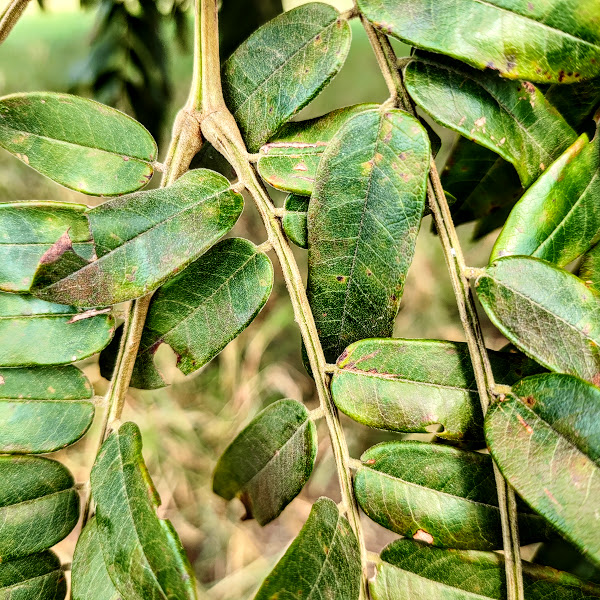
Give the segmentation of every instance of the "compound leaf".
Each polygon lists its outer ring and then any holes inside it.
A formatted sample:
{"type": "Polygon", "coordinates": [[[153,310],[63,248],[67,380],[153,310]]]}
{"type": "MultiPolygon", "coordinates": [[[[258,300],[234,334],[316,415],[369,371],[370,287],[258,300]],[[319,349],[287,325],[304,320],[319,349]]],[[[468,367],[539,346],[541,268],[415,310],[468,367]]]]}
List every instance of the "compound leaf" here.
{"type": "Polygon", "coordinates": [[[152,176],[153,171],[152,162],[156,160],[157,152],[156,144],[147,130],[138,122],[121,112],[91,100],[66,94],[46,92],[33,92],[0,97],[0,145],[40,173],[69,188],[92,195],[118,195],[134,191],[146,185],[152,176]]]}
{"type": "Polygon", "coordinates": [[[126,423],[108,437],[98,454],[91,476],[92,493],[97,505],[96,518],[98,534],[106,567],[111,579],[123,597],[132,600],[196,599],[196,593],[192,571],[180,541],[170,521],[158,518],[157,511],[160,501],[142,457],[141,433],[134,423],[126,423]]]}
{"type": "Polygon", "coordinates": [[[349,51],[351,36],[350,26],[332,6],[316,2],[300,6],[278,16],[254,32],[229,58],[223,66],[223,91],[226,103],[236,120],[250,152],[255,152],[276,133],[283,124],[315,97],[340,70],[349,51]]]}
{"type": "Polygon", "coordinates": [[[346,518],[340,514],[339,509],[333,501],[327,498],[320,498],[314,504],[308,519],[299,534],[264,582],[253,600],[271,600],[275,598],[326,598],[332,600],[358,600],[360,587],[361,563],[359,546],[356,538],[346,518]]]}
{"type": "Polygon", "coordinates": [[[73,477],[62,464],[46,458],[27,456],[0,456],[0,525],[0,565],[6,560],[22,557],[48,549],[67,536],[77,523],[79,516],[79,496],[74,486],[73,477]]]}
{"type": "MultiPolygon", "coordinates": [[[[365,452],[361,458],[362,466],[357,470],[355,478],[355,492],[359,505],[370,518],[388,529],[407,537],[411,537],[438,546],[467,549],[491,550],[502,548],[502,535],[499,510],[491,458],[487,455],[440,445],[409,441],[380,443],[365,452]]],[[[520,513],[519,527],[523,544],[544,539],[550,534],[550,530],[541,517],[531,514],[520,513]]]]}
{"type": "Polygon", "coordinates": [[[0,600],[64,600],[67,592],[67,585],[65,576],[58,558],[53,552],[46,551],[41,553],[0,563],[0,600]]]}
{"type": "Polygon", "coordinates": [[[600,492],[600,428],[597,417],[600,410],[600,389],[573,376],[561,374],[548,374],[528,377],[512,388],[513,392],[503,401],[492,406],[485,419],[486,439],[493,457],[505,477],[525,501],[593,560],[600,563],[600,541],[597,534],[600,526],[600,515],[594,500],[600,492]]]}
{"type": "Polygon", "coordinates": [[[530,255],[561,266],[566,265],[585,252],[600,238],[600,134],[590,143],[588,135],[584,134],[554,162],[528,190],[511,212],[491,253],[490,262],[503,256],[514,255],[530,255]]]}
{"type": "Polygon", "coordinates": [[[74,443],[83,436],[92,423],[94,415],[94,405],[90,400],[94,391],[86,377],[78,368],[71,366],[58,367],[14,368],[0,370],[0,452],[5,453],[43,453],[52,452],[74,443]]]}
{"type": "Polygon", "coordinates": [[[274,403],[259,413],[228,447],[218,461],[213,477],[213,491],[228,501],[238,496],[246,508],[248,517],[254,517],[261,526],[275,519],[282,511],[299,493],[312,473],[317,453],[317,436],[315,426],[306,408],[296,400],[284,399],[274,403]]]}
{"type": "Polygon", "coordinates": [[[377,27],[408,44],[457,58],[479,69],[493,69],[506,78],[542,82],[570,83],[600,76],[600,25],[597,19],[597,0],[551,0],[547,2],[527,2],[523,0],[410,0],[400,3],[395,0],[359,0],[358,5],[362,13],[377,27]]]}
{"type": "Polygon", "coordinates": [[[544,261],[534,258],[517,256],[499,259],[487,267],[475,283],[476,292],[488,316],[504,335],[521,350],[552,371],[569,373],[594,382],[600,381],[600,295],[590,289],[577,277],[544,261]]]}
{"type": "Polygon", "coordinates": [[[121,600],[121,596],[115,587],[107,571],[97,529],[96,517],[92,517],[85,526],[78,539],[73,557],[72,568],[72,592],[73,600],[121,600]]]}
{"type": "Polygon", "coordinates": [[[301,195],[310,196],[313,191],[318,164],[323,153],[328,144],[341,127],[352,117],[363,112],[377,108],[377,104],[359,104],[333,111],[320,117],[304,121],[288,123],[282,127],[278,134],[260,149],[257,167],[262,178],[275,188],[301,195]]]}
{"type": "Polygon", "coordinates": [[[28,292],[40,259],[49,248],[68,230],[75,252],[86,259],[91,259],[95,253],[89,230],[89,223],[84,213],[88,208],[84,205],[44,201],[42,202],[0,203],[0,290],[11,292],[28,292]]]}
{"type": "Polygon", "coordinates": [[[242,196],[230,189],[229,181],[218,173],[204,169],[188,171],[169,187],[136,193],[106,202],[87,212],[98,258],[88,262],[74,253],[68,235],[60,239],[42,258],[32,285],[32,292],[43,299],[80,306],[106,306],[142,296],[155,289],[206,251],[235,224],[243,208],[242,196]]]}
{"type": "Polygon", "coordinates": [[[345,124],[331,141],[320,162],[315,190],[308,208],[308,296],[327,360],[333,362],[349,343],[368,337],[389,337],[398,311],[406,275],[411,262],[423,212],[430,157],[430,149],[427,135],[416,119],[401,111],[380,109],[366,112],[354,117],[345,124]]]}
{"type": "Polygon", "coordinates": [[[166,284],[153,296],[145,324],[133,375],[132,386],[145,389],[163,387],[166,383],[154,364],[154,354],[162,343],[166,343],[178,354],[177,367],[185,374],[190,374],[206,364],[251,323],[267,301],[273,285],[273,269],[270,259],[251,242],[240,238],[230,238],[220,242],[186,269],[183,273],[166,284]]]}
{"type": "Polygon", "coordinates": [[[576,140],[576,133],[536,87],[528,82],[514,82],[502,79],[491,73],[481,73],[449,59],[421,54],[406,67],[405,76],[407,88],[414,101],[438,122],[493,151],[515,166],[524,187],[528,187],[550,164],[576,140]]]}
{"type": "MultiPolygon", "coordinates": [[[[333,398],[338,408],[353,419],[371,427],[402,432],[426,432],[429,425],[442,424],[444,429],[435,436],[450,441],[473,444],[483,441],[483,417],[473,371],[466,343],[430,340],[380,339],[365,339],[350,345],[338,359],[336,372],[331,384],[333,398]]],[[[540,367],[523,355],[489,351],[490,359],[496,380],[508,386],[526,375],[540,371],[540,367]]]]}
{"type": "MultiPolygon", "coordinates": [[[[402,539],[393,542],[381,551],[381,561],[377,567],[377,574],[370,584],[370,590],[374,600],[396,600],[403,598],[414,600],[504,600],[507,596],[504,563],[501,554],[469,550],[451,550],[436,548],[411,540],[402,539]]],[[[522,562],[524,593],[526,600],[588,600],[600,597],[600,586],[583,581],[572,574],[530,563],[522,562]]]]}
{"type": "Polygon", "coordinates": [[[287,236],[293,243],[302,248],[308,248],[308,238],[307,215],[310,198],[294,194],[291,194],[286,197],[284,205],[285,214],[282,219],[282,227],[287,236]]]}
{"type": "Polygon", "coordinates": [[[83,359],[98,352],[108,344],[114,333],[114,320],[113,315],[96,311],[82,312],[73,307],[44,301],[33,297],[0,292],[0,366],[8,367],[42,365],[65,364],[83,359]]]}

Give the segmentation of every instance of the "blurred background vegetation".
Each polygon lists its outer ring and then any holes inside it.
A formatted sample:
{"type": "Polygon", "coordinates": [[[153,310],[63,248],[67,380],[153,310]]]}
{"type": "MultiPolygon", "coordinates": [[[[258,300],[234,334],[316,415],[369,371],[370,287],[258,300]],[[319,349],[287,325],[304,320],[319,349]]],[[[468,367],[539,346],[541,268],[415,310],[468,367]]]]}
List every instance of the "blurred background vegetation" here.
{"type": "MultiPolygon", "coordinates": [[[[324,494],[340,500],[326,430],[321,426],[317,468],[303,492],[276,521],[261,529],[254,521],[242,521],[243,507],[237,501],[227,504],[211,492],[211,473],[218,457],[240,429],[270,402],[287,396],[304,402],[311,408],[317,404],[312,382],[302,366],[299,336],[280,276],[269,302],[254,323],[202,371],[186,379],[175,369],[173,353],[164,344],[158,353],[163,369],[167,369],[176,383],[158,392],[131,390],[124,420],[134,420],[142,428],[146,461],[162,499],[162,510],[178,530],[207,598],[214,600],[248,599],[307,517],[313,500],[324,494]]],[[[45,90],[74,92],[92,97],[133,114],[153,132],[164,155],[174,114],[185,101],[192,67],[191,45],[192,25],[184,0],[43,0],[43,8],[32,4],[0,50],[0,95],[21,91],[45,90]]],[[[408,277],[395,332],[398,337],[464,340],[441,250],[428,216],[423,222],[415,259],[408,277]]],[[[379,102],[386,99],[386,88],[359,22],[353,21],[353,46],[344,68],[329,86],[298,118],[314,117],[339,107],[362,102],[379,102]]],[[[100,201],[59,187],[2,151],[0,155],[0,201],[47,199],[95,204],[100,201]]],[[[262,22],[303,1],[251,0],[222,0],[222,55],[226,56],[262,22]]],[[[99,433],[93,429],[81,442],[59,455],[80,481],[87,480],[99,433]]],[[[358,457],[368,446],[393,436],[364,428],[343,417],[353,457],[358,457]]],[[[471,244],[472,224],[459,227],[469,265],[480,266],[486,263],[496,234],[471,244]]],[[[250,237],[259,244],[265,236],[252,204],[248,203],[244,215],[231,235],[250,237]]],[[[369,549],[376,551],[396,536],[364,518],[369,549]]],[[[81,365],[92,380],[97,394],[103,394],[107,387],[94,358],[81,365]]],[[[483,319],[489,347],[501,348],[506,341],[483,319]]],[[[63,559],[70,560],[76,533],[58,547],[63,559]]],[[[203,157],[203,165],[220,169],[221,162],[212,152],[203,157]]],[[[442,132],[445,156],[454,139],[451,134],[442,132]]],[[[351,7],[350,0],[330,1],[342,10],[351,7]]],[[[297,250],[298,261],[305,272],[306,252],[297,250]]],[[[281,205],[282,196],[273,191],[274,200],[281,205]]],[[[396,46],[400,54],[407,54],[407,47],[396,46]]]]}

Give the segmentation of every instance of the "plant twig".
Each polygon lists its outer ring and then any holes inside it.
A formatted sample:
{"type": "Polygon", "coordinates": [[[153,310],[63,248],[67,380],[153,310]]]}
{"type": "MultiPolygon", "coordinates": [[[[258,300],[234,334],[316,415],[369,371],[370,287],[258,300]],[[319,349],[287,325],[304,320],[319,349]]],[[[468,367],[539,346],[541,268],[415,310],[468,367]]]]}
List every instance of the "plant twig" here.
{"type": "Polygon", "coordinates": [[[358,507],[354,496],[348,449],[344,434],[329,389],[329,376],[326,372],[326,362],[300,272],[274,207],[248,156],[245,145],[235,121],[225,104],[222,96],[218,47],[217,0],[201,0],[202,46],[202,76],[205,90],[211,90],[211,94],[203,96],[201,129],[206,139],[227,158],[253,199],[268,233],[268,237],[279,260],[294,311],[295,319],[299,326],[316,384],[320,405],[323,410],[329,433],[340,485],[343,508],[360,545],[362,568],[361,599],[367,599],[366,551],[358,507]]]}
{"type": "MultiPolygon", "coordinates": [[[[105,411],[99,439],[98,450],[111,432],[114,424],[119,422],[124,408],[147,314],[153,293],[151,293],[131,302],[124,322],[122,336],[113,374],[104,401],[105,411]]],[[[194,77],[187,104],[179,112],[175,120],[172,135],[163,170],[160,187],[166,187],[187,171],[194,156],[201,147],[202,140],[198,121],[194,113],[193,99],[200,95],[198,79],[194,77]]],[[[91,495],[88,493],[84,506],[82,527],[90,517],[91,495]]],[[[195,38],[195,63],[200,64],[199,43],[195,38]]],[[[199,27],[195,27],[196,37],[199,36],[199,27]]]]}
{"type": "MultiPolygon", "coordinates": [[[[427,191],[428,201],[441,242],[457,304],[459,314],[466,338],[483,412],[485,414],[495,393],[495,383],[472,293],[467,276],[473,271],[466,267],[462,250],[435,163],[431,158],[430,171],[427,191]]],[[[497,466],[493,462],[501,518],[506,569],[508,600],[524,600],[522,573],[515,493],[502,476],[497,466]]],[[[397,68],[398,62],[387,36],[377,30],[361,15],[362,22],[393,98],[396,98],[400,108],[416,117],[416,111],[404,85],[401,72],[397,68]]]]}
{"type": "Polygon", "coordinates": [[[11,0],[0,15],[0,44],[2,44],[8,36],[22,15],[29,4],[30,0],[11,0]]]}

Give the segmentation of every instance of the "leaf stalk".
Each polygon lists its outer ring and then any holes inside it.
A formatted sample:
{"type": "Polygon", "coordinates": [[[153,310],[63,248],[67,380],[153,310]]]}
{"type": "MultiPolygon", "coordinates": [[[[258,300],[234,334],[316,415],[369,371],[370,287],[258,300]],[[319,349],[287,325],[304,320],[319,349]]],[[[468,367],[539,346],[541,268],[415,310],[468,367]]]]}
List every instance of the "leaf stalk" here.
{"type": "MultiPolygon", "coordinates": [[[[494,379],[473,296],[468,279],[469,274],[476,270],[466,267],[462,250],[435,162],[432,157],[427,192],[428,201],[442,246],[466,339],[475,376],[483,413],[485,414],[496,393],[494,379]]],[[[515,493],[502,476],[496,464],[493,463],[501,518],[506,571],[508,600],[524,600],[522,572],[515,493]]],[[[382,32],[378,31],[361,14],[361,20],[389,89],[392,98],[397,102],[397,106],[412,115],[417,116],[415,108],[403,82],[402,71],[397,68],[398,60],[388,38],[382,32]]]]}
{"type": "Polygon", "coordinates": [[[217,0],[201,0],[202,44],[202,74],[204,90],[212,90],[203,96],[201,130],[206,139],[227,158],[252,198],[263,221],[271,243],[280,263],[294,312],[295,319],[299,327],[314,377],[320,404],[327,424],[340,485],[343,509],[358,540],[361,554],[362,571],[360,599],[368,598],[366,565],[367,556],[358,506],[354,495],[348,447],[329,388],[329,376],[326,372],[326,363],[314,320],[299,269],[275,208],[251,161],[236,122],[226,106],[222,95],[218,39],[217,0]]]}

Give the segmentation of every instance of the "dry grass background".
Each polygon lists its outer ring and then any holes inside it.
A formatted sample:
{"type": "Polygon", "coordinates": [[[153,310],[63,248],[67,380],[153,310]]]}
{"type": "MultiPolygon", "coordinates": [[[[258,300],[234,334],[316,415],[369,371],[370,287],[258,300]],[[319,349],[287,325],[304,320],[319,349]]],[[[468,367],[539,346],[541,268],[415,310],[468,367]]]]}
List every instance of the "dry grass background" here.
{"type": "MultiPolygon", "coordinates": [[[[211,492],[211,475],[216,459],[239,430],[270,402],[283,397],[296,398],[311,407],[316,406],[314,388],[300,361],[300,338],[279,276],[272,297],[256,321],[212,362],[195,375],[185,378],[175,369],[173,355],[165,345],[157,354],[163,366],[177,381],[170,387],[156,391],[131,390],[123,419],[137,421],[143,433],[145,457],[163,502],[161,511],[172,520],[183,541],[203,589],[203,596],[211,600],[237,600],[248,598],[307,518],[313,500],[324,494],[339,500],[336,477],[326,432],[321,425],[317,467],[306,488],[277,521],[262,529],[254,521],[240,521],[244,511],[237,501],[227,504],[211,492]]],[[[38,89],[65,91],[68,86],[70,68],[87,53],[93,15],[80,12],[34,12],[23,19],[0,51],[0,94],[38,89]]],[[[438,240],[432,233],[428,217],[421,228],[415,260],[410,270],[395,331],[398,337],[462,340],[463,336],[438,240]]],[[[385,87],[362,31],[355,26],[353,45],[348,62],[333,84],[303,112],[303,116],[315,116],[337,107],[364,101],[384,101],[385,87]]],[[[4,152],[0,152],[0,201],[47,199],[93,203],[91,199],[58,187],[4,152]]],[[[79,482],[87,479],[98,440],[98,417],[94,429],[79,443],[56,456],[70,468],[79,482]]],[[[370,445],[393,437],[389,434],[369,430],[343,418],[353,456],[357,456],[370,445]]],[[[177,87],[175,100],[170,109],[171,116],[184,99],[190,75],[191,56],[176,53],[171,59],[177,87]]],[[[459,228],[469,265],[483,266],[493,243],[493,234],[475,245],[469,244],[470,226],[459,228]]],[[[265,237],[253,208],[249,203],[233,234],[247,236],[260,243],[265,237]]],[[[368,544],[372,550],[378,550],[395,536],[364,518],[368,544]]],[[[81,364],[101,396],[108,384],[100,377],[96,358],[81,364]]],[[[487,322],[485,328],[490,347],[497,348],[505,343],[487,322]]],[[[58,547],[62,556],[69,561],[77,531],[58,547]]],[[[306,252],[297,250],[298,261],[305,271],[306,252]]]]}

